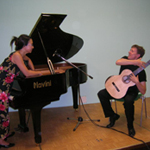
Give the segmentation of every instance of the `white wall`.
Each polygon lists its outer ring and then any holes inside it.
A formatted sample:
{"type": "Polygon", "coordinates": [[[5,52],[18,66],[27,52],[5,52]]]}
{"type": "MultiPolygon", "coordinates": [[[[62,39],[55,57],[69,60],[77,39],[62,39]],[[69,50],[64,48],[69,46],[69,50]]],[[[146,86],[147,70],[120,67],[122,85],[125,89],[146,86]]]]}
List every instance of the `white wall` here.
{"type": "MultiPolygon", "coordinates": [[[[5,57],[10,53],[10,48],[9,43],[13,35],[14,36],[18,36],[23,33],[29,34],[34,25],[41,13],[49,13],[66,14],[68,15],[61,25],[61,29],[66,32],[76,35],[80,37],[84,40],[84,45],[82,49],[73,57],[68,61],[73,62],[82,62],[87,64],[88,68],[88,73],[95,78],[93,80],[89,79],[86,83],[81,85],[81,96],[86,96],[87,100],[87,103],[95,103],[99,102],[97,97],[97,93],[100,89],[104,88],[104,83],[107,77],[111,75],[117,75],[118,73],[119,67],[115,65],[115,61],[125,55],[128,55],[131,45],[136,44],[142,45],[146,50],[146,54],[143,58],[144,62],[145,61],[149,60],[150,52],[150,37],[150,1],[148,0],[75,0],[28,0],[24,1],[22,0],[0,0],[0,61],[2,62],[5,57]]],[[[50,105],[46,106],[49,107],[72,106],[72,98],[71,89],[69,88],[67,93],[61,96],[59,101],[54,102],[50,105]]],[[[146,96],[150,97],[149,96],[150,88],[149,82],[150,84],[150,69],[147,67],[147,91],[146,96]]]]}

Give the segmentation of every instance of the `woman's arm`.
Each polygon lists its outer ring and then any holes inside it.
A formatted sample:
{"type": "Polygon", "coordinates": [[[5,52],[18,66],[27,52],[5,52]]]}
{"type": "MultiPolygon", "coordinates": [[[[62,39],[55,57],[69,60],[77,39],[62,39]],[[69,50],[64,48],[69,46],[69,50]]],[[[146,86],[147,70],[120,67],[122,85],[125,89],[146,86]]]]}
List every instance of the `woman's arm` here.
{"type": "Polygon", "coordinates": [[[27,56],[26,55],[23,59],[28,61],[28,65],[31,70],[35,70],[33,63],[29,57],[27,56]]]}
{"type": "MultiPolygon", "coordinates": [[[[22,57],[18,52],[16,52],[12,55],[12,59],[11,59],[14,64],[16,64],[21,71],[26,77],[33,76],[38,75],[36,76],[40,76],[43,74],[39,71],[29,70],[28,69],[25,65],[22,57]]],[[[31,61],[30,63],[31,67],[30,65],[31,69],[33,69],[32,66],[33,68],[31,61]]]]}

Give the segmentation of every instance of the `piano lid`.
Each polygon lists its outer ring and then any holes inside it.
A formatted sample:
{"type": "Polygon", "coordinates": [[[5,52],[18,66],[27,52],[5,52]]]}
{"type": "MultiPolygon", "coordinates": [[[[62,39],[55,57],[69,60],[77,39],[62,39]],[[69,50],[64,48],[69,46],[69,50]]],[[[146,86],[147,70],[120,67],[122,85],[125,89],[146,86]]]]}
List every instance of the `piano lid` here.
{"type": "Polygon", "coordinates": [[[55,56],[53,56],[54,52],[57,50],[60,55],[66,59],[68,59],[70,58],[78,52],[81,48],[83,44],[83,40],[80,38],[76,36],[62,31],[59,26],[61,26],[60,25],[67,15],[61,14],[41,14],[30,34],[30,35],[33,40],[34,48],[31,54],[28,54],[28,55],[31,59],[33,61],[34,65],[45,64],[47,63],[47,61],[45,53],[39,36],[38,31],[39,31],[49,58],[50,58],[53,63],[56,63],[62,61],[59,57],[55,56]]]}

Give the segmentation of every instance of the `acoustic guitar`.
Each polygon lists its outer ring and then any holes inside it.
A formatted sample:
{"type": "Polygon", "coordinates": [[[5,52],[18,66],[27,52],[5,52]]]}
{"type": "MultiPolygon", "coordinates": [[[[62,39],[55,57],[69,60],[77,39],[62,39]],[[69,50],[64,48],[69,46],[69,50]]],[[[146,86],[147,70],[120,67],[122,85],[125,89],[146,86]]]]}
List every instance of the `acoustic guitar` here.
{"type": "Polygon", "coordinates": [[[128,88],[135,85],[135,83],[130,80],[131,75],[132,73],[136,76],[138,74],[149,65],[150,65],[150,60],[145,64],[145,68],[142,67],[141,69],[140,67],[138,68],[133,72],[131,70],[127,69],[123,70],[120,75],[118,75],[112,76],[107,79],[105,83],[105,87],[109,94],[113,97],[117,99],[119,99],[125,96],[126,92],[127,92],[128,88]]]}

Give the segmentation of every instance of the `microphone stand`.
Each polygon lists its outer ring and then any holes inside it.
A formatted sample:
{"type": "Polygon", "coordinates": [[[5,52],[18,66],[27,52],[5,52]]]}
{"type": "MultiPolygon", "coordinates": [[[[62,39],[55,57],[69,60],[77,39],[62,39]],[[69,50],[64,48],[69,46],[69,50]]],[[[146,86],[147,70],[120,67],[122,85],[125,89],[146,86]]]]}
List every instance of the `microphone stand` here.
{"type": "MultiPolygon", "coordinates": [[[[80,76],[80,72],[81,72],[90,78],[93,79],[93,77],[89,75],[81,69],[72,63],[71,63],[68,61],[63,57],[59,54],[57,53],[55,53],[56,56],[60,58],[67,63],[73,67],[77,69],[78,73],[78,83],[79,85],[80,76]]],[[[73,118],[69,118],[69,117],[66,119],[71,120],[78,120],[78,122],[74,129],[72,130],[75,131],[82,121],[91,121],[88,119],[84,119],[80,116],[79,115],[78,119],[73,118]]],[[[79,92],[79,102],[81,100],[82,101],[80,94],[80,89],[78,90],[79,92]]],[[[98,122],[101,120],[92,120],[94,121],[98,121],[98,122]]],[[[82,103],[83,105],[83,102],[82,103]]]]}
{"type": "Polygon", "coordinates": [[[93,77],[89,75],[85,72],[79,68],[75,65],[66,60],[65,58],[60,55],[61,54],[56,53],[55,55],[59,57],[67,63],[78,70],[79,71],[80,71],[86,75],[87,76],[91,78],[92,80],[93,78],[93,77]]]}

